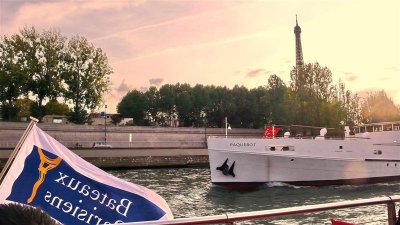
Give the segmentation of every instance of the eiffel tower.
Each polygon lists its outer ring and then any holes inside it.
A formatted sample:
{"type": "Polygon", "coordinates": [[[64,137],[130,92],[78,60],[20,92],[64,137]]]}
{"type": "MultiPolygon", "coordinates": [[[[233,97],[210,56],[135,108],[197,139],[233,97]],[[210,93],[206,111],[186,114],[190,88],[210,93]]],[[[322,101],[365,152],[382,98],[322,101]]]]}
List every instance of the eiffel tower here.
{"type": "Polygon", "coordinates": [[[300,35],[301,33],[301,29],[299,25],[298,26],[297,16],[296,14],[296,25],[294,28],[295,39],[296,51],[296,68],[298,69],[304,65],[303,58],[302,48],[300,35]]]}

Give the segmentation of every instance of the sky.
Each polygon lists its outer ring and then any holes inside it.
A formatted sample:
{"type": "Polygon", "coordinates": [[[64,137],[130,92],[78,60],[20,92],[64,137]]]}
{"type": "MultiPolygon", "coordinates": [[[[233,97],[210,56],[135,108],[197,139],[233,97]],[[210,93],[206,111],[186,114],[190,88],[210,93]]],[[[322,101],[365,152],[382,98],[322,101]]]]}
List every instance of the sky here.
{"type": "Polygon", "coordinates": [[[384,89],[396,104],[400,104],[400,1],[396,0],[193,0],[0,0],[0,35],[13,35],[25,26],[33,26],[40,30],[56,29],[69,38],[76,35],[85,36],[89,41],[106,52],[113,71],[110,91],[105,97],[108,112],[115,113],[117,104],[127,92],[134,89],[145,91],[151,86],[159,87],[164,84],[188,83],[193,86],[197,84],[223,86],[230,88],[236,85],[242,85],[250,89],[267,84],[270,75],[276,74],[288,85],[291,70],[295,64],[295,37],[293,32],[297,13],[299,26],[302,30],[301,37],[304,63],[318,63],[329,68],[332,72],[334,82],[343,81],[348,89],[362,97],[370,93],[384,89]]]}

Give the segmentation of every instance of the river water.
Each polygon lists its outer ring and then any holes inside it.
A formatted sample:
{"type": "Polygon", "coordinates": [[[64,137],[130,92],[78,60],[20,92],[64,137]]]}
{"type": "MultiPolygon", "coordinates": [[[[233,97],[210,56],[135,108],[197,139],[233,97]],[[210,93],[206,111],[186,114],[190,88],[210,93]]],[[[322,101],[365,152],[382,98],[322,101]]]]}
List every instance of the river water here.
{"type": "MultiPolygon", "coordinates": [[[[164,198],[170,206],[175,218],[182,218],[217,215],[227,213],[246,212],[258,210],[264,210],[313,204],[317,204],[376,197],[380,197],[400,194],[400,182],[362,185],[353,185],[318,187],[299,187],[287,185],[280,183],[267,184],[255,190],[249,191],[228,190],[211,184],[209,168],[165,168],[161,169],[112,170],[107,172],[133,183],[152,189],[164,198]]],[[[278,217],[260,221],[251,221],[241,222],[237,224],[330,224],[330,217],[359,224],[387,224],[387,207],[382,205],[363,207],[337,210],[286,217],[278,217]]]]}

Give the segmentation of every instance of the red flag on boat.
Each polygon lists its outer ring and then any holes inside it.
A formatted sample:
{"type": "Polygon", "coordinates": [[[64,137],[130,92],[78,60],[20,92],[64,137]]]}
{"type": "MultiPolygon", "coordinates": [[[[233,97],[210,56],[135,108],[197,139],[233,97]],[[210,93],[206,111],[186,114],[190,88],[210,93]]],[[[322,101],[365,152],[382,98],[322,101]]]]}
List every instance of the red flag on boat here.
{"type": "Polygon", "coordinates": [[[277,128],[272,126],[264,126],[264,129],[263,138],[271,138],[275,137],[280,129],[281,128],[277,128]]]}
{"type": "Polygon", "coordinates": [[[331,224],[334,225],[355,225],[357,224],[341,221],[333,219],[331,219],[331,224]]]}

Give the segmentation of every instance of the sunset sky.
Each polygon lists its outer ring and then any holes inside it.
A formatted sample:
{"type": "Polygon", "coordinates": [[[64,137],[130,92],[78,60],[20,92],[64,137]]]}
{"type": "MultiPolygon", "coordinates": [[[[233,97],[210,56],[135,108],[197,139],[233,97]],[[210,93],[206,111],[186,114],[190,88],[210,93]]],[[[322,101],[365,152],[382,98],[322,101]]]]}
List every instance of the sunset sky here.
{"type": "Polygon", "coordinates": [[[10,35],[16,33],[24,26],[33,26],[41,30],[55,28],[68,37],[78,34],[85,37],[96,46],[104,50],[114,71],[111,77],[112,84],[111,91],[106,97],[107,111],[116,112],[115,106],[128,91],[134,89],[145,90],[152,85],[183,83],[226,86],[230,88],[237,84],[251,88],[266,85],[269,75],[276,74],[288,84],[290,71],[295,63],[295,39],[293,31],[296,13],[302,30],[301,34],[304,62],[318,62],[332,70],[334,83],[340,79],[345,82],[348,89],[363,96],[369,92],[384,89],[396,104],[400,104],[400,0],[297,0],[258,0],[128,0],[0,0],[0,35],[10,35]]]}

